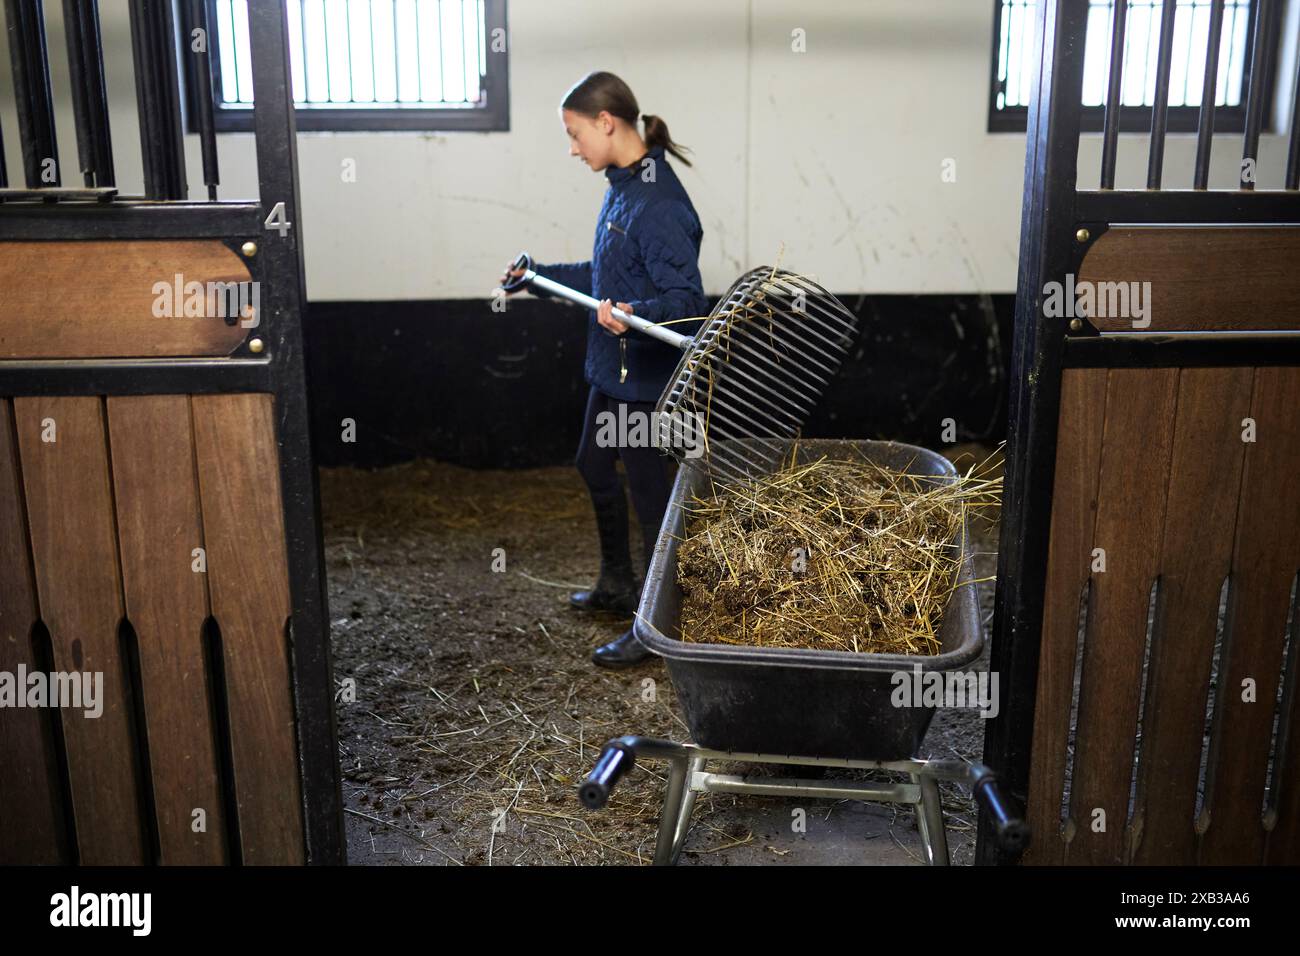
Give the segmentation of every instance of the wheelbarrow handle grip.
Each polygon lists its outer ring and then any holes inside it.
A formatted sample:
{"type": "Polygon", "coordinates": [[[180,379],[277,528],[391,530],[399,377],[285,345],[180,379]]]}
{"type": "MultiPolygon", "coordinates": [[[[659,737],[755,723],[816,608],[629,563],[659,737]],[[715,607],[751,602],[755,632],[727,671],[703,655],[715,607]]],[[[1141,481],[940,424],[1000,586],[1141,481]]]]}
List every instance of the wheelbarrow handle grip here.
{"type": "Polygon", "coordinates": [[[973,787],[975,797],[990,815],[999,845],[1006,852],[1019,853],[1028,847],[1030,839],[1030,830],[1026,822],[1010,809],[1011,805],[1006,799],[998,786],[996,779],[991,773],[980,778],[973,787]]]}
{"type": "Polygon", "coordinates": [[[579,788],[579,799],[587,809],[598,810],[605,806],[617,781],[635,765],[635,753],[620,741],[614,740],[605,745],[596,764],[579,788]]]}

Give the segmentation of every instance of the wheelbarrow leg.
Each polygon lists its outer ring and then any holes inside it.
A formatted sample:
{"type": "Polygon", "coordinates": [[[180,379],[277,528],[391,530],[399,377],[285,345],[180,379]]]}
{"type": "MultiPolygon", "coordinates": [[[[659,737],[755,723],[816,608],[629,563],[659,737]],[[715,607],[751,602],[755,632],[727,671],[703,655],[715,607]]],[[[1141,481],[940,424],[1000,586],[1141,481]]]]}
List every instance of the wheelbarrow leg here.
{"type": "Polygon", "coordinates": [[[910,775],[912,779],[920,788],[920,800],[916,808],[918,827],[928,864],[936,866],[948,866],[950,862],[937,779],[933,776],[924,773],[910,775]]]}
{"type": "Polygon", "coordinates": [[[681,822],[684,815],[688,823],[690,811],[693,807],[693,799],[688,802],[683,798],[688,788],[688,760],[679,758],[669,760],[669,778],[659,825],[654,860],[656,866],[672,865],[680,848],[679,831],[683,840],[686,824],[681,822]]]}
{"type": "Polygon", "coordinates": [[[676,823],[670,862],[675,865],[680,855],[689,829],[694,806],[698,795],[690,784],[695,774],[703,770],[706,762],[704,758],[691,758],[687,772],[680,808],[676,823]]]}

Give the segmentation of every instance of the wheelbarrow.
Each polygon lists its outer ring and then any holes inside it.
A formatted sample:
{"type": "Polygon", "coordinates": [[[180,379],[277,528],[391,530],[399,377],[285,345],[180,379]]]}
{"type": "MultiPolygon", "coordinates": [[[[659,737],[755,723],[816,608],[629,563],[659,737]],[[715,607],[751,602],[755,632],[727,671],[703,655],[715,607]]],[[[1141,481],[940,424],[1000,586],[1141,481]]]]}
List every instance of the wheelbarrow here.
{"type": "MultiPolygon", "coordinates": [[[[915,758],[933,716],[933,705],[895,706],[892,699],[898,674],[956,671],[977,661],[984,643],[967,532],[964,527],[950,544],[959,558],[959,571],[939,627],[940,652],[929,656],[689,643],[678,639],[681,592],[676,580],[677,553],[691,499],[706,495],[708,476],[690,467],[680,468],[647,575],[634,625],[634,634],[647,648],[663,657],[693,742],[686,744],[628,735],[607,743],[595,767],[578,789],[582,804],[594,810],[604,805],[613,786],[638,758],[668,760],[671,767],[654,862],[672,863],[681,851],[696,797],[704,791],[906,803],[914,806],[928,863],[942,865],[949,862],[937,788],[940,779],[964,782],[991,817],[999,839],[1008,850],[1024,849],[1030,832],[1005,801],[990,770],[980,764],[915,758]],[[885,784],[807,779],[745,777],[708,773],[707,763],[720,760],[791,766],[892,770],[910,775],[911,783],[885,784]]],[[[806,441],[795,449],[795,460],[862,459],[930,482],[956,481],[956,468],[941,455],[912,445],[875,441],[806,441]]]]}

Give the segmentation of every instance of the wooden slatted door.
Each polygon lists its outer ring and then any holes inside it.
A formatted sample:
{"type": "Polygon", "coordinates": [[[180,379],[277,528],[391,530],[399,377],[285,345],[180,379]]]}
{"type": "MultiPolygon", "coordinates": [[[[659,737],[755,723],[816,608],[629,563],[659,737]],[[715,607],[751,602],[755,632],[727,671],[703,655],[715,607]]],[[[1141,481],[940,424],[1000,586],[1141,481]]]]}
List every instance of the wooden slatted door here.
{"type": "Polygon", "coordinates": [[[1300,368],[1066,369],[1063,379],[1028,811],[1035,838],[1025,863],[1162,864],[1300,862],[1296,808],[1300,761],[1300,712],[1294,691],[1296,642],[1288,642],[1300,562],[1300,368]]]}
{"type": "MultiPolygon", "coordinates": [[[[207,24],[207,5],[155,3],[129,5],[145,196],[117,196],[97,11],[91,4],[67,34],[82,189],[45,183],[35,163],[25,163],[27,189],[6,189],[0,208],[0,638],[0,864],[78,862],[88,864],[328,864],[346,861],[316,482],[310,439],[302,329],[305,293],[287,12],[280,0],[249,0],[238,12],[247,17],[258,184],[254,200],[221,200],[208,51],[173,44],[207,24]],[[182,60],[192,65],[206,202],[189,189],[177,73],[182,60]]],[[[29,159],[57,154],[41,4],[30,3],[9,24],[21,123],[22,154],[29,159]]]]}
{"type": "Polygon", "coordinates": [[[6,767],[0,837],[4,862],[160,863],[298,863],[305,858],[289,643],[289,582],[271,395],[20,397],[1,405],[0,474],[4,547],[4,670],[77,672],[103,684],[93,708],[66,706],[5,711],[0,764],[6,767]],[[37,648],[44,633],[53,652],[47,666],[37,648]]]}
{"type": "MultiPolygon", "coordinates": [[[[49,713],[18,706],[17,693],[26,694],[26,688],[13,686],[0,719],[0,860],[8,862],[55,863],[68,858],[59,768],[49,713]]],[[[40,652],[36,598],[16,444],[12,401],[0,398],[0,673],[15,681],[17,674],[48,669],[46,655],[40,652]]]]}
{"type": "Polygon", "coordinates": [[[1252,4],[1239,178],[1228,188],[1210,188],[1211,154],[1227,146],[1216,132],[1215,64],[1224,25],[1222,2],[1209,5],[1196,149],[1190,170],[1164,154],[1177,8],[1162,5],[1148,143],[1120,137],[1131,4],[1111,4],[1107,31],[1093,30],[1089,5],[1071,0],[1039,0],[1031,41],[1037,86],[1029,111],[1007,455],[990,669],[1000,674],[1002,706],[986,727],[984,757],[1014,801],[1024,804],[1034,837],[1024,855],[1000,846],[989,814],[981,814],[976,859],[986,863],[1137,864],[1300,863],[1300,703],[1296,590],[1300,552],[1300,135],[1292,135],[1284,165],[1259,154],[1260,134],[1268,108],[1267,65],[1283,28],[1274,3],[1252,4]],[[1098,189],[1078,188],[1093,172],[1079,168],[1086,64],[1107,62],[1098,189]],[[1147,169],[1145,188],[1117,185],[1118,156],[1137,144],[1147,169]]]}

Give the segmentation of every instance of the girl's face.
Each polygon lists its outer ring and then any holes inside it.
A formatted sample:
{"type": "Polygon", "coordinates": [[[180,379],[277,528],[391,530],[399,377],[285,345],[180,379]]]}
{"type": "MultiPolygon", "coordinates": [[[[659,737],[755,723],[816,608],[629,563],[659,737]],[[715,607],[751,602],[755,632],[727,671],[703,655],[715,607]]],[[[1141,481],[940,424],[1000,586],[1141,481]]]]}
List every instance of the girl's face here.
{"type": "Polygon", "coordinates": [[[613,135],[615,128],[613,117],[607,112],[602,112],[593,118],[567,109],[561,109],[561,119],[569,140],[569,155],[578,157],[594,171],[602,171],[612,162],[613,135]]]}

